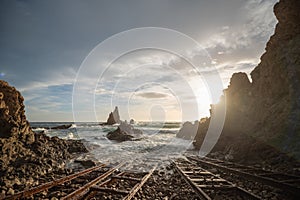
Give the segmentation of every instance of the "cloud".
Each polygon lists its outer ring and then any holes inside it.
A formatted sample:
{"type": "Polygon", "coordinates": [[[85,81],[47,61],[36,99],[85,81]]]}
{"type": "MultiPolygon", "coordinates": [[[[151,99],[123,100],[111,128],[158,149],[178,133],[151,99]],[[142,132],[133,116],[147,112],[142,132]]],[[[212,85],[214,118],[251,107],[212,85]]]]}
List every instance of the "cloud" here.
{"type": "MultiPolygon", "coordinates": [[[[5,75],[1,77],[20,90],[24,96],[28,116],[34,120],[43,118],[55,120],[60,112],[59,119],[69,120],[72,113],[72,90],[77,72],[82,62],[91,50],[98,44],[114,34],[133,28],[149,26],[174,29],[194,38],[205,49],[185,49],[186,45],[175,40],[171,45],[179,47],[186,51],[186,55],[196,64],[196,69],[184,60],[170,53],[156,50],[145,50],[131,53],[118,59],[100,79],[98,87],[92,84],[92,77],[99,78],[97,72],[109,64],[104,61],[96,64],[94,69],[85,74],[83,79],[78,81],[78,85],[91,94],[95,94],[99,109],[110,109],[111,98],[112,92],[119,103],[125,106],[129,97],[136,89],[141,88],[138,92],[141,101],[137,102],[137,108],[143,109],[143,102],[158,101],[162,100],[168,104],[168,97],[173,97],[172,94],[179,96],[182,103],[191,113],[195,110],[193,104],[184,103],[190,101],[188,95],[192,96],[193,90],[190,86],[203,89],[205,85],[192,80],[201,79],[201,75],[207,76],[219,74],[226,86],[232,73],[242,71],[250,72],[258,62],[269,37],[273,32],[276,21],[272,9],[276,0],[251,0],[247,1],[235,0],[222,1],[218,0],[202,1],[143,1],[135,0],[128,2],[120,0],[104,2],[100,1],[86,2],[77,0],[71,1],[13,1],[1,1],[0,12],[0,31],[0,72],[5,75]],[[151,89],[147,90],[142,87],[146,82],[162,84],[171,91],[151,89]],[[143,64],[154,64],[150,67],[143,64]]],[[[84,99],[87,104],[91,101],[93,95],[76,97],[84,99]]],[[[207,112],[209,105],[203,106],[202,113],[207,112]]],[[[107,52],[108,59],[113,52],[107,52]]],[[[196,116],[191,114],[190,119],[196,116]]]]}
{"type": "Polygon", "coordinates": [[[162,99],[160,98],[164,99],[168,97],[168,95],[163,93],[153,92],[147,92],[143,93],[139,93],[135,95],[145,98],[152,99],[162,99]]]}

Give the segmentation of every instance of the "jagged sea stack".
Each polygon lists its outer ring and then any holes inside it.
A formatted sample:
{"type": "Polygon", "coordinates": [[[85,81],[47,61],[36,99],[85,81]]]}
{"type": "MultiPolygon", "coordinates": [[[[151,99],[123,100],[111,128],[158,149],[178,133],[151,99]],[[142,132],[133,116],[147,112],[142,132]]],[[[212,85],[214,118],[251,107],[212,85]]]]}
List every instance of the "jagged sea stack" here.
{"type": "Polygon", "coordinates": [[[116,106],[113,112],[110,113],[108,119],[107,118],[107,123],[105,124],[109,125],[112,125],[118,123],[120,123],[121,122],[119,113],[118,108],[117,106],[116,106]]]}

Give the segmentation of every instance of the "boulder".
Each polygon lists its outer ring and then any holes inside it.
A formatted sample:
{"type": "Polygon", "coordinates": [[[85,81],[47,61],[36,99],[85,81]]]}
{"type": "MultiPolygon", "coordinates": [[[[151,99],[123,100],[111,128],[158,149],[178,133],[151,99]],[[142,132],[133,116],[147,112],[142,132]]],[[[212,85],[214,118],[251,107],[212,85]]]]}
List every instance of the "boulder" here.
{"type": "Polygon", "coordinates": [[[131,135],[130,135],[124,131],[121,130],[119,126],[116,130],[108,133],[107,136],[108,139],[117,141],[119,142],[131,140],[135,137],[131,135]]]}
{"type": "Polygon", "coordinates": [[[82,166],[86,168],[90,168],[96,166],[96,162],[92,160],[79,160],[77,159],[73,162],[78,163],[80,163],[82,166]]]}
{"type": "Polygon", "coordinates": [[[120,142],[129,140],[133,140],[135,138],[139,138],[141,137],[143,133],[141,130],[137,129],[136,129],[131,125],[126,122],[121,122],[121,123],[115,131],[110,132],[107,134],[107,138],[111,140],[115,140],[120,142]]]}

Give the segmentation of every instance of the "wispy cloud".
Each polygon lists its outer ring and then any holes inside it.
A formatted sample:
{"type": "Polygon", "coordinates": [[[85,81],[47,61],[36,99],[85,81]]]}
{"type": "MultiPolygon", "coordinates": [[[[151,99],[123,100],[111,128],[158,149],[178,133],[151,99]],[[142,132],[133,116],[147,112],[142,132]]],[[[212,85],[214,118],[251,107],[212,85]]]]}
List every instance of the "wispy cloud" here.
{"type": "Polygon", "coordinates": [[[146,92],[142,93],[139,93],[135,95],[145,98],[154,99],[158,99],[156,98],[160,99],[163,99],[168,97],[168,95],[163,93],[153,92],[146,92]]]}

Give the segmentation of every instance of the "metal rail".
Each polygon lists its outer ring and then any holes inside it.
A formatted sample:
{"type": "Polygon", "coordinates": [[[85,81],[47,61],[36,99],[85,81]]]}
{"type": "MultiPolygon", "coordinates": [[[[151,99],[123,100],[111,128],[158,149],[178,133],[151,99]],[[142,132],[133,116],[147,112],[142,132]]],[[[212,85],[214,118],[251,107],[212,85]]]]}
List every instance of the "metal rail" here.
{"type": "Polygon", "coordinates": [[[129,200],[133,198],[136,193],[137,193],[147,180],[148,180],[155,170],[157,166],[156,166],[152,168],[153,169],[149,171],[148,174],[145,175],[142,179],[140,183],[136,184],[125,198],[122,199],[125,200],[129,200]]]}
{"type": "MultiPolygon", "coordinates": [[[[230,163],[231,167],[227,167],[225,162],[220,161],[216,160],[221,164],[214,163],[212,158],[208,161],[194,156],[187,156],[188,159],[196,162],[209,167],[212,167],[241,176],[245,178],[265,184],[279,189],[285,191],[294,196],[299,198],[300,196],[300,188],[299,184],[298,187],[287,183],[290,181],[299,181],[298,177],[297,177],[292,180],[287,180],[281,181],[266,177],[257,173],[254,173],[254,169],[258,171],[258,169],[251,167],[239,165],[235,165],[241,167],[239,168],[233,168],[234,164],[230,163]],[[250,173],[251,171],[252,169],[252,173],[250,173]]],[[[270,171],[260,170],[262,172],[268,172],[263,174],[265,175],[269,175],[273,172],[270,171]]],[[[276,175],[275,172],[274,175],[276,175]]],[[[294,176],[289,176],[292,177],[294,176]]]]}
{"type": "Polygon", "coordinates": [[[155,166],[145,175],[144,175],[142,179],[129,177],[125,176],[125,172],[123,172],[116,176],[111,176],[111,178],[100,184],[92,187],[90,192],[85,196],[84,200],[91,199],[92,197],[96,197],[98,191],[99,192],[103,192],[108,193],[117,194],[125,196],[123,199],[124,200],[128,200],[132,199],[135,195],[142,187],[151,176],[155,170],[157,166],[155,166]],[[114,188],[104,187],[107,186],[115,181],[119,181],[121,180],[127,180],[132,182],[136,182],[132,189],[130,191],[117,189],[114,188]]]}
{"type": "Polygon", "coordinates": [[[125,164],[124,162],[112,168],[106,172],[95,179],[91,181],[85,185],[74,191],[68,195],[60,199],[63,200],[77,199],[81,197],[87,193],[88,193],[90,188],[106,178],[121,167],[125,164]]]}
{"type": "Polygon", "coordinates": [[[177,172],[182,175],[182,176],[186,182],[190,185],[197,194],[199,198],[206,200],[211,200],[211,199],[201,188],[196,185],[196,183],[191,180],[188,176],[186,172],[179,168],[177,164],[176,164],[174,160],[173,163],[177,172]]]}
{"type": "Polygon", "coordinates": [[[50,188],[64,183],[68,181],[72,180],[76,178],[87,174],[106,166],[106,164],[101,164],[101,165],[90,168],[87,169],[59,179],[49,182],[33,188],[26,190],[4,198],[0,198],[1,200],[4,199],[12,200],[17,199],[29,197],[33,195],[46,190],[50,188]]]}
{"type": "MultiPolygon", "coordinates": [[[[100,188],[104,188],[102,187],[110,183],[112,183],[115,179],[112,178],[115,176],[110,176],[112,177],[108,179],[101,183],[91,187],[90,191],[86,196],[85,194],[84,200],[88,200],[95,196],[97,191],[102,191],[98,189],[100,188]]],[[[117,175],[118,176],[120,176],[124,175],[125,172],[122,172],[117,175]]],[[[111,191],[109,192],[113,192],[113,193],[115,192],[111,191]]],[[[116,193],[118,193],[117,191],[116,193]]]]}
{"type": "Polygon", "coordinates": [[[189,161],[181,162],[176,161],[172,161],[177,172],[181,174],[184,179],[194,190],[197,194],[200,199],[207,200],[212,200],[212,193],[219,191],[227,191],[234,195],[238,194],[249,199],[254,199],[256,200],[261,198],[254,194],[240,187],[238,187],[232,183],[200,167],[189,161]]]}

